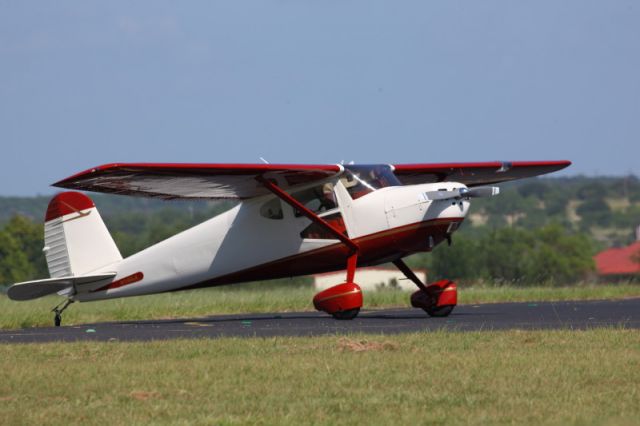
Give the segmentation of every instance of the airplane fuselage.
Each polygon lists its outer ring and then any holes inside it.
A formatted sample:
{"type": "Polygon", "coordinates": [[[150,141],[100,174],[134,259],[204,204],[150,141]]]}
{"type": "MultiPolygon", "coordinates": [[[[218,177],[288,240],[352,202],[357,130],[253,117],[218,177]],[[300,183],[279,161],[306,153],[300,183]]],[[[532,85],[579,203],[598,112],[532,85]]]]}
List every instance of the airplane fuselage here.
{"type": "MultiPolygon", "coordinates": [[[[293,207],[281,202],[274,213],[267,208],[278,199],[271,195],[242,202],[228,211],[118,262],[101,268],[93,273],[110,272],[118,273],[112,282],[71,296],[76,301],[86,301],[106,299],[303,275],[344,269],[348,251],[347,247],[334,237],[313,231],[311,220],[298,214],[293,207]]],[[[347,224],[349,238],[359,246],[358,266],[370,266],[395,260],[420,251],[429,251],[457,229],[467,213],[470,203],[467,199],[430,200],[424,194],[428,192],[466,188],[463,184],[452,182],[385,187],[318,214],[327,220],[337,217],[347,224]]]]}

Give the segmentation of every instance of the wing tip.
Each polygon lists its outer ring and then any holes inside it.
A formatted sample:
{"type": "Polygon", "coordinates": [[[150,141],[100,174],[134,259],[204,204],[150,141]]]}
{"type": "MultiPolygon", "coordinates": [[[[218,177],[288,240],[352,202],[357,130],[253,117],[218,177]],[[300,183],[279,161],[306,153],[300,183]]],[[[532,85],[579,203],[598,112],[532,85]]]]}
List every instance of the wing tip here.
{"type": "Polygon", "coordinates": [[[82,171],[53,183],[51,186],[60,188],[71,189],[82,189],[75,183],[79,180],[99,171],[103,171],[109,169],[118,167],[120,163],[111,163],[98,166],[82,171]]]}
{"type": "Polygon", "coordinates": [[[545,166],[553,167],[553,171],[558,171],[566,168],[572,165],[572,161],[568,160],[557,160],[553,161],[539,162],[540,165],[545,166]]]}

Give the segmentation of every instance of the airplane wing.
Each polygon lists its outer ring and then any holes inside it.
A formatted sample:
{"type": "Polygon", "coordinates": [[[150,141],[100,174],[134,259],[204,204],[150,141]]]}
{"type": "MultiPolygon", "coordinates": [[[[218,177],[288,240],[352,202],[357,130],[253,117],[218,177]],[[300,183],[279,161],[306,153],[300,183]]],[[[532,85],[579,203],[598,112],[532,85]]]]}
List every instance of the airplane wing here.
{"type": "MultiPolygon", "coordinates": [[[[343,167],[339,165],[293,165],[271,164],[207,164],[121,163],[103,165],[87,170],[55,183],[54,186],[71,189],[167,199],[246,199],[268,194],[269,190],[256,179],[259,177],[276,178],[283,189],[297,185],[319,181],[342,173],[343,167]]],[[[544,174],[559,170],[570,165],[570,161],[542,161],[538,162],[506,162],[415,164],[394,165],[394,172],[403,185],[447,181],[461,182],[469,186],[485,185],[544,174]]]]}
{"type": "Polygon", "coordinates": [[[288,165],[266,164],[169,164],[147,163],[118,163],[103,165],[87,170],[55,183],[54,186],[71,189],[127,195],[151,197],[166,199],[246,199],[271,193],[255,179],[261,175],[267,179],[281,177],[279,184],[285,188],[321,180],[343,172],[340,165],[288,165]]]}
{"type": "Polygon", "coordinates": [[[572,162],[564,160],[560,161],[536,161],[502,162],[458,163],[412,164],[395,165],[394,173],[404,185],[448,181],[459,182],[471,187],[481,185],[485,185],[541,175],[560,170],[569,166],[572,162]]]}

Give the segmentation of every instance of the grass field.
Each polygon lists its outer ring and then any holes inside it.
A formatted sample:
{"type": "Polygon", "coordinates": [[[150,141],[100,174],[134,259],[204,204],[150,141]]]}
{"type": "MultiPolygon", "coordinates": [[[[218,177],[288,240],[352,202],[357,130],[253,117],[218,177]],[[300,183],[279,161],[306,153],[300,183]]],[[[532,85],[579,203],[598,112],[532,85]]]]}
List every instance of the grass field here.
{"type": "Polygon", "coordinates": [[[640,337],[636,330],[597,329],[584,331],[434,332],[391,336],[359,335],[344,337],[191,340],[136,343],[102,342],[0,345],[0,417],[2,424],[389,424],[589,424],[638,424],[640,417],[640,337]]]}
{"type": "MultiPolygon", "coordinates": [[[[311,301],[315,291],[312,287],[266,288],[253,284],[247,290],[240,287],[225,287],[105,301],[73,304],[64,314],[64,325],[102,321],[171,318],[176,318],[231,313],[279,312],[313,310],[311,301]]],[[[640,297],[640,285],[604,285],[600,284],[558,288],[548,287],[469,287],[459,289],[459,303],[464,304],[517,301],[583,300],[640,297]]],[[[13,302],[4,295],[0,295],[0,328],[19,328],[52,325],[53,316],[50,309],[59,302],[59,298],[49,297],[27,302],[13,302]]],[[[402,307],[409,306],[409,294],[398,289],[364,293],[364,308],[402,307]]]]}

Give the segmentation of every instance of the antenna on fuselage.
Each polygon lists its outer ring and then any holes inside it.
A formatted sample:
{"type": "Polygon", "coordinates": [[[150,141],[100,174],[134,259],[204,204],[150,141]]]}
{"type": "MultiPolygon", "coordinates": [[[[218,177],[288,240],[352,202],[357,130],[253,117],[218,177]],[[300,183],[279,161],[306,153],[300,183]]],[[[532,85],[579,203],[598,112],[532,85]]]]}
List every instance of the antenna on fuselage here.
{"type": "Polygon", "coordinates": [[[259,157],[260,160],[265,164],[269,164],[269,162],[265,159],[263,157],[259,157]]]}

